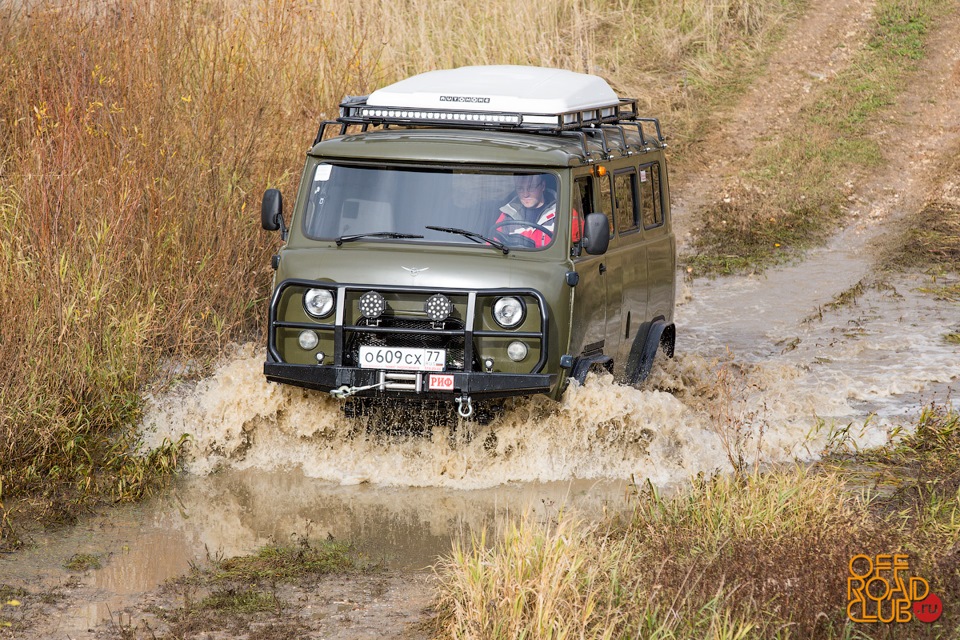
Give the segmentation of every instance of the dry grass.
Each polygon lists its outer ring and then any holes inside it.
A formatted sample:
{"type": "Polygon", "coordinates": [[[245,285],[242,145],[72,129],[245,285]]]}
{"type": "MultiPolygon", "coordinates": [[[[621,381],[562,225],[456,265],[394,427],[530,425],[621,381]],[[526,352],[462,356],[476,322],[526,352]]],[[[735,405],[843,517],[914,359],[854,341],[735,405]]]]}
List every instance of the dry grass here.
{"type": "Polygon", "coordinates": [[[41,1],[0,5],[0,318],[0,498],[9,504],[0,522],[7,525],[11,498],[38,497],[49,518],[68,517],[59,507],[102,494],[125,500],[145,492],[156,468],[169,469],[175,461],[176,443],[145,461],[133,454],[141,388],[164,373],[164,364],[209,363],[228,342],[260,334],[271,275],[268,264],[277,239],[260,232],[256,212],[263,189],[278,186],[290,197],[307,142],[345,94],[363,94],[386,82],[431,68],[488,63],[552,65],[601,73],[626,94],[639,94],[681,141],[702,118],[709,93],[743,74],[793,3],[780,0],[718,0],[704,4],[667,0],[491,1],[478,13],[448,0],[415,0],[408,2],[261,1],[250,5],[224,0],[92,3],[41,1]]]}
{"type": "Polygon", "coordinates": [[[882,544],[887,536],[859,502],[844,494],[836,477],[795,470],[739,480],[728,477],[697,481],[675,498],[665,499],[649,486],[638,495],[634,513],[624,521],[612,520],[590,526],[565,516],[557,523],[544,525],[529,518],[507,528],[490,546],[483,537],[455,549],[449,560],[440,566],[442,619],[446,635],[467,638],[623,638],[682,638],[809,637],[831,635],[845,625],[842,608],[835,605],[846,597],[843,570],[851,555],[882,544]]]}
{"type": "Polygon", "coordinates": [[[931,171],[930,181],[935,184],[942,185],[916,214],[906,220],[905,228],[893,247],[887,250],[883,261],[885,266],[892,269],[928,271],[935,275],[946,273],[960,274],[960,186],[957,182],[957,177],[960,173],[960,146],[955,146],[947,155],[942,165],[931,171]]]}
{"type": "Polygon", "coordinates": [[[768,473],[698,479],[674,497],[664,498],[650,485],[637,492],[633,513],[587,524],[566,513],[547,524],[527,516],[488,539],[484,533],[458,545],[438,569],[441,582],[439,625],[442,636],[462,638],[843,638],[900,637],[923,638],[956,637],[960,620],[950,607],[936,624],[910,623],[893,630],[889,625],[850,624],[846,615],[848,562],[855,554],[908,553],[911,575],[924,576],[935,594],[954,594],[960,584],[960,493],[960,415],[931,408],[920,417],[915,432],[884,448],[830,458],[816,469],[793,468],[768,473]]]}

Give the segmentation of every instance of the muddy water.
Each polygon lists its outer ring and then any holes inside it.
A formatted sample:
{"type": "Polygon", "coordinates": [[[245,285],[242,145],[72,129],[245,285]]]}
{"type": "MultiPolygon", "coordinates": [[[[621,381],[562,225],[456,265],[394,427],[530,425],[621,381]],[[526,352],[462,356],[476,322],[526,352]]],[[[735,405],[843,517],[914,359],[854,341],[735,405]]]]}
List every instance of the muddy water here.
{"type": "Polygon", "coordinates": [[[736,438],[758,460],[812,459],[842,432],[859,445],[879,444],[929,402],[950,402],[960,374],[960,350],[943,339],[960,325],[957,304],[939,302],[917,290],[931,282],[905,278],[862,290],[850,303],[835,309],[828,304],[867,273],[861,250],[847,249],[840,239],[799,266],[778,270],[767,276],[683,283],[684,299],[678,308],[678,359],[658,364],[649,382],[639,389],[617,385],[607,376],[570,389],[560,404],[541,399],[516,403],[490,425],[429,425],[416,434],[389,431],[343,417],[334,399],[265,382],[261,374],[262,350],[250,344],[237,349],[212,378],[153,397],[142,429],[148,445],[191,434],[188,474],[172,492],[153,502],[51,537],[1,566],[4,583],[76,590],[84,605],[64,607],[57,631],[76,638],[166,579],[211,556],[230,556],[304,536],[355,541],[368,555],[401,569],[424,568],[449,549],[451,538],[525,512],[548,518],[562,508],[575,507],[588,515],[623,508],[635,482],[648,480],[663,487],[681,483],[695,473],[730,469],[725,444],[736,438]],[[60,567],[72,554],[82,552],[101,556],[104,568],[71,577],[60,567]]]}

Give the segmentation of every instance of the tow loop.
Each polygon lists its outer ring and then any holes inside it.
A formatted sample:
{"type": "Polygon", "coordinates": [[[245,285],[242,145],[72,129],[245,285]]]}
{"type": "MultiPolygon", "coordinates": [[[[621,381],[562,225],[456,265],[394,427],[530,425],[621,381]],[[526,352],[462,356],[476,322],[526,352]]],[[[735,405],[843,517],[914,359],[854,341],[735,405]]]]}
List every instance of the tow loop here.
{"type": "Polygon", "coordinates": [[[471,399],[469,396],[462,396],[456,399],[458,413],[462,418],[466,419],[472,416],[474,412],[471,399]]]}

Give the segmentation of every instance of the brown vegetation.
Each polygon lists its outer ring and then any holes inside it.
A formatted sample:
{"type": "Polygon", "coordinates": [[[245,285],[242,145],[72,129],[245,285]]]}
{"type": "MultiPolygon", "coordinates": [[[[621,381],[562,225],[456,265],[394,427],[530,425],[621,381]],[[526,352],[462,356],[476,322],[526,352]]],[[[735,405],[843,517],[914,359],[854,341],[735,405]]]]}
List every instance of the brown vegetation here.
{"type": "MultiPolygon", "coordinates": [[[[956,413],[931,410],[923,415],[915,433],[890,446],[856,456],[836,454],[811,472],[800,468],[698,480],[668,499],[649,486],[640,488],[632,515],[589,524],[562,513],[557,521],[544,523],[530,517],[509,525],[491,541],[482,535],[460,545],[441,567],[441,623],[446,636],[468,638],[598,638],[621,637],[692,638],[812,638],[887,637],[889,625],[850,624],[846,614],[848,562],[856,554],[907,553],[911,575],[927,578],[933,593],[955,594],[960,579],[957,558],[960,547],[960,526],[956,521],[960,464],[960,424],[956,413]]],[[[902,628],[909,637],[951,637],[958,629],[957,614],[948,610],[935,624],[910,622],[902,628]]]]}

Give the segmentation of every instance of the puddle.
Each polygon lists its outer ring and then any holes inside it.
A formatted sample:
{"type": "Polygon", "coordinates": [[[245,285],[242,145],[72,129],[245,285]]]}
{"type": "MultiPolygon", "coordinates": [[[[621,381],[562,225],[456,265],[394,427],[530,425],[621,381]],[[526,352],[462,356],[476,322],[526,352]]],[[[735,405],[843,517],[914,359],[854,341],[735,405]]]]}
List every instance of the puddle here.
{"type": "MultiPolygon", "coordinates": [[[[555,517],[561,508],[575,508],[587,515],[626,508],[631,487],[625,482],[589,482],[519,483],[489,489],[466,491],[436,487],[413,488],[339,485],[306,477],[300,470],[280,471],[245,470],[186,477],[162,497],[134,507],[118,509],[67,531],[39,536],[30,548],[0,563],[1,583],[39,593],[57,593],[68,596],[57,610],[58,622],[45,625],[44,638],[94,638],[94,627],[108,620],[120,621],[118,612],[137,603],[148,592],[165,581],[188,572],[192,563],[203,565],[210,557],[228,557],[249,553],[269,543],[295,543],[301,539],[351,541],[366,557],[397,570],[424,570],[449,550],[452,536],[482,528],[526,512],[545,519],[555,517]],[[80,573],[67,572],[62,566],[77,553],[99,556],[102,568],[80,573]]],[[[138,622],[150,617],[141,613],[138,622]]]]}

